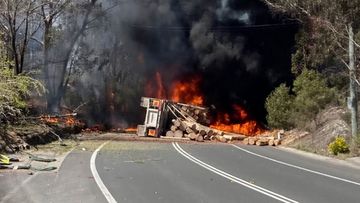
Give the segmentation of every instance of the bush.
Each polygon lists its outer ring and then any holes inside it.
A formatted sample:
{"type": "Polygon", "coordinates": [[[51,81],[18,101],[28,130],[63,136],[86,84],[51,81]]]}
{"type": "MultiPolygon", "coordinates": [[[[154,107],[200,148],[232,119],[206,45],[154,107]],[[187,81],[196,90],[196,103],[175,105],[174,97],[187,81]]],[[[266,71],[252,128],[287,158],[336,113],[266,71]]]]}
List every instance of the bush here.
{"type": "Polygon", "coordinates": [[[324,78],[322,78],[320,74],[315,71],[311,70],[305,70],[295,79],[293,90],[296,95],[294,102],[294,107],[295,105],[296,110],[303,114],[311,113],[310,117],[317,114],[320,110],[325,108],[328,104],[332,102],[335,96],[334,90],[328,87],[324,78]]]}
{"type": "Polygon", "coordinates": [[[295,94],[290,96],[291,89],[282,84],[271,93],[267,98],[265,106],[268,113],[267,120],[270,127],[288,129],[292,127],[296,127],[303,128],[308,123],[315,120],[317,114],[328,105],[338,99],[337,98],[334,90],[328,87],[326,81],[318,72],[311,70],[305,70],[294,80],[292,92],[295,94]]]}
{"type": "Polygon", "coordinates": [[[35,93],[39,95],[44,92],[44,88],[40,82],[28,76],[24,75],[15,75],[12,70],[8,68],[0,67],[0,125],[2,123],[11,122],[19,118],[26,106],[25,98],[31,94],[31,93],[35,93]]]}
{"type": "Polygon", "coordinates": [[[291,117],[293,101],[293,97],[289,94],[290,88],[285,85],[286,84],[282,84],[272,92],[266,100],[266,102],[265,106],[268,113],[267,117],[268,125],[273,128],[283,128],[288,129],[292,127],[293,127],[293,123],[291,122],[289,118],[291,117]]]}
{"type": "Polygon", "coordinates": [[[336,155],[338,155],[338,153],[349,153],[349,146],[346,142],[345,138],[343,136],[339,136],[332,142],[328,145],[328,151],[333,154],[336,155]]]}

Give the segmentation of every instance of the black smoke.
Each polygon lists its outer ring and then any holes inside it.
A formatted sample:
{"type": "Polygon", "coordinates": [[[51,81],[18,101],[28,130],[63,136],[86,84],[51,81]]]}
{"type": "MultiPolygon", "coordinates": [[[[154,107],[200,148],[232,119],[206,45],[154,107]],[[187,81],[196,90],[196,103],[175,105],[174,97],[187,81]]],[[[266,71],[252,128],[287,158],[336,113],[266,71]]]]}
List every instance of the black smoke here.
{"type": "Polygon", "coordinates": [[[266,113],[264,107],[264,103],[267,96],[276,86],[283,82],[288,82],[292,80],[290,68],[291,64],[291,55],[298,26],[292,20],[285,16],[273,16],[261,0],[134,0],[130,1],[102,0],[102,6],[109,9],[101,29],[90,31],[84,41],[84,45],[94,57],[88,57],[90,70],[83,74],[78,86],[86,87],[88,91],[82,93],[81,99],[85,101],[89,98],[98,98],[87,116],[95,121],[115,123],[120,121],[132,124],[143,122],[141,116],[133,116],[138,114],[142,108],[138,105],[147,81],[153,79],[157,71],[161,73],[167,92],[171,91],[171,81],[179,80],[192,73],[202,75],[203,81],[200,87],[205,95],[206,105],[214,105],[218,111],[232,111],[232,104],[241,104],[255,120],[264,122],[266,113]],[[114,101],[115,115],[115,121],[111,121],[101,116],[108,103],[105,88],[109,81],[113,81],[112,89],[119,90],[118,94],[129,94],[130,96],[114,101]],[[126,71],[126,77],[114,80],[114,76],[126,71]],[[130,93],[129,89],[136,91],[130,93]]]}

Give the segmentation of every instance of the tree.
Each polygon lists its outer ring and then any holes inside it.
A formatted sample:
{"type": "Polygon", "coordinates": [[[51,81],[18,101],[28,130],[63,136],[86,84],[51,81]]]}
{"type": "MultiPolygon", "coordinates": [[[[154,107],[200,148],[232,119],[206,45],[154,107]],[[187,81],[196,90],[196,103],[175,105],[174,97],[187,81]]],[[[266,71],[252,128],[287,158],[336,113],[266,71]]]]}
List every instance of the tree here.
{"type": "Polygon", "coordinates": [[[316,115],[329,104],[336,100],[335,94],[333,90],[327,86],[326,80],[317,72],[313,70],[309,70],[305,69],[295,80],[293,84],[293,91],[296,96],[292,107],[294,111],[293,116],[294,121],[296,118],[297,127],[304,127],[304,124],[312,120],[315,121],[316,115]]]}
{"type": "Polygon", "coordinates": [[[19,74],[23,72],[25,64],[25,55],[28,47],[29,39],[37,32],[38,26],[34,20],[33,22],[34,15],[37,8],[34,0],[4,0],[0,2],[0,31],[4,32],[3,39],[7,48],[8,56],[9,60],[13,61],[14,73],[19,74]]]}
{"type": "Polygon", "coordinates": [[[295,126],[291,120],[291,119],[293,103],[294,97],[289,94],[290,88],[285,85],[286,84],[282,84],[277,88],[270,94],[266,100],[265,106],[268,113],[267,118],[268,123],[270,127],[275,128],[282,128],[289,129],[295,126]]]}
{"type": "Polygon", "coordinates": [[[101,7],[97,4],[98,0],[84,1],[77,2],[62,0],[56,1],[49,1],[41,7],[41,14],[43,18],[44,28],[44,37],[43,41],[44,45],[44,76],[47,89],[47,99],[48,111],[51,113],[59,113],[61,100],[65,94],[73,68],[74,63],[76,59],[78,49],[82,38],[86,33],[86,32],[97,19],[97,13],[101,7]],[[54,25],[56,17],[58,18],[56,23],[61,27],[57,32],[59,32],[61,36],[57,39],[54,25]],[[56,16],[62,13],[60,17],[56,16]],[[56,63],[51,63],[52,60],[56,63]]]}
{"type": "Polygon", "coordinates": [[[323,49],[331,50],[338,60],[342,62],[348,70],[349,74],[349,84],[350,95],[348,99],[348,105],[351,112],[352,134],[353,138],[356,138],[358,129],[357,122],[358,117],[357,104],[356,84],[360,86],[360,83],[357,78],[356,67],[360,64],[355,64],[356,52],[360,47],[359,39],[355,37],[360,32],[360,20],[357,19],[360,14],[360,0],[339,0],[335,1],[331,0],[263,0],[276,12],[285,12],[290,14],[299,19],[305,27],[311,27],[311,35],[316,35],[320,36],[324,34],[330,34],[332,40],[327,42],[328,44],[321,43],[325,45],[323,49]]]}

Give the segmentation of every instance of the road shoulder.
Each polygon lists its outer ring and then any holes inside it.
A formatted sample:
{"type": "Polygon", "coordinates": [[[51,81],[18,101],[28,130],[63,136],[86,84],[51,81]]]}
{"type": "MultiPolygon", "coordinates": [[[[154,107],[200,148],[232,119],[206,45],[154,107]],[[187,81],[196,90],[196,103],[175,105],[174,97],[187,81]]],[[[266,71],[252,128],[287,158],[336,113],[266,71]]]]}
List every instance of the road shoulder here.
{"type": "Polygon", "coordinates": [[[351,167],[356,169],[360,169],[360,157],[356,157],[348,158],[344,160],[339,159],[331,157],[325,156],[304,151],[293,148],[288,147],[284,146],[280,146],[275,149],[281,150],[299,155],[316,160],[325,161],[334,164],[342,166],[346,166],[351,167]]]}

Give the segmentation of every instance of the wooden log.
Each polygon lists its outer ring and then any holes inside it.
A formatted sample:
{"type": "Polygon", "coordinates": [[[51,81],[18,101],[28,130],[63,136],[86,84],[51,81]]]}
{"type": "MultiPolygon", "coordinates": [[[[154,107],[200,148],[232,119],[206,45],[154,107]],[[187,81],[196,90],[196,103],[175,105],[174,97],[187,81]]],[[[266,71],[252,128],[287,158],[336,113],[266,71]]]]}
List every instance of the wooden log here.
{"type": "Polygon", "coordinates": [[[237,140],[241,140],[245,139],[245,136],[244,135],[232,134],[224,134],[223,136],[227,139],[231,141],[237,140]]]}
{"type": "Polygon", "coordinates": [[[189,136],[190,140],[196,140],[198,136],[197,134],[193,133],[189,133],[189,136]]]}
{"type": "Polygon", "coordinates": [[[189,134],[194,133],[194,132],[191,128],[187,127],[185,131],[188,135],[189,134]]]}
{"type": "Polygon", "coordinates": [[[200,129],[199,134],[204,137],[207,133],[206,132],[205,130],[201,130],[200,129]]]}
{"type": "Polygon", "coordinates": [[[194,112],[195,115],[199,115],[200,114],[200,110],[199,109],[195,109],[194,112]]]}
{"type": "Polygon", "coordinates": [[[191,127],[191,129],[194,131],[192,132],[198,133],[197,125],[195,124],[194,123],[191,127]]]}
{"type": "Polygon", "coordinates": [[[187,127],[183,122],[179,122],[181,123],[179,127],[177,128],[182,131],[186,131],[186,127],[187,127]]]}
{"type": "Polygon", "coordinates": [[[175,125],[172,125],[170,128],[171,131],[174,132],[178,129],[177,128],[175,125]]]}
{"type": "Polygon", "coordinates": [[[259,146],[264,146],[268,144],[268,140],[260,139],[256,141],[256,145],[259,146]]]}
{"type": "Polygon", "coordinates": [[[249,145],[249,138],[244,138],[243,143],[243,144],[248,145],[249,145]]]}
{"type": "Polygon", "coordinates": [[[268,145],[270,146],[274,146],[275,144],[274,143],[274,139],[269,139],[268,145]]]}
{"type": "Polygon", "coordinates": [[[178,120],[174,120],[173,122],[174,126],[179,127],[181,125],[181,121],[177,119],[178,120]]]}
{"type": "Polygon", "coordinates": [[[203,136],[199,135],[198,136],[196,139],[196,141],[200,142],[204,142],[204,140],[203,136]]]}
{"type": "Polygon", "coordinates": [[[227,139],[224,137],[220,135],[216,135],[215,137],[217,138],[215,139],[221,142],[227,142],[227,139]]]}
{"type": "Polygon", "coordinates": [[[249,145],[255,145],[257,140],[257,138],[255,137],[250,137],[249,140],[249,145]]]}
{"type": "Polygon", "coordinates": [[[166,137],[174,137],[174,132],[172,131],[167,131],[166,133],[166,137]]]}
{"type": "Polygon", "coordinates": [[[274,141],[274,145],[277,146],[281,144],[281,140],[279,139],[275,139],[274,141]]]}
{"type": "Polygon", "coordinates": [[[184,134],[183,131],[179,130],[176,130],[174,133],[174,137],[179,138],[183,137],[184,134]]]}
{"type": "Polygon", "coordinates": [[[211,136],[210,136],[206,134],[205,136],[204,134],[204,140],[211,140],[211,136]]]}

